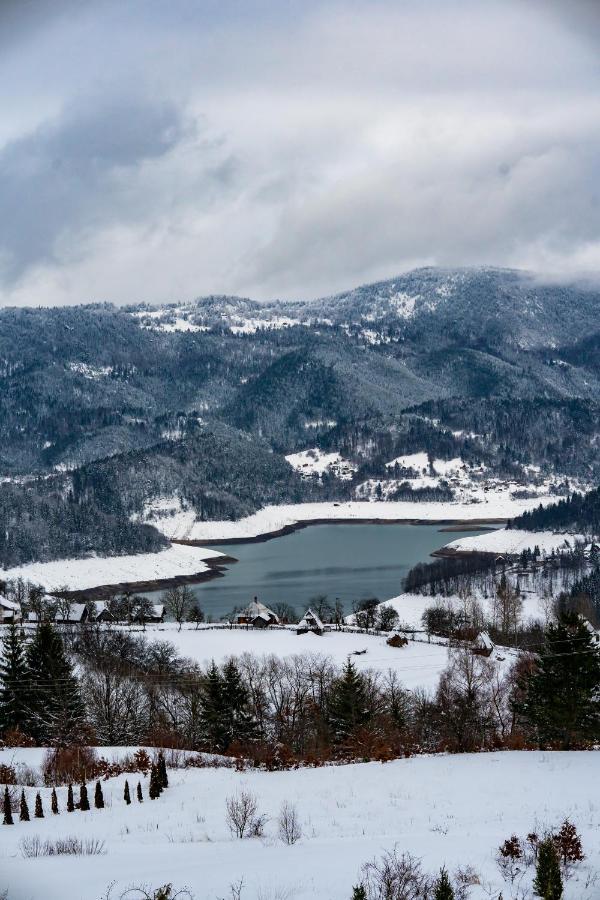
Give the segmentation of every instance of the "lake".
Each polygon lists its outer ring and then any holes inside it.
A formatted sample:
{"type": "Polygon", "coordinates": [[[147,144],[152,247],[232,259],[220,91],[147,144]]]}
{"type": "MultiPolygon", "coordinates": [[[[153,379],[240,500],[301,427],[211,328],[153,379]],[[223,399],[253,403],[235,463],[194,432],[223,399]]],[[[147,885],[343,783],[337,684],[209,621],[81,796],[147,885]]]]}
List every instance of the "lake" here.
{"type": "Polygon", "coordinates": [[[462,535],[482,534],[486,529],[466,529],[460,532],[440,532],[441,525],[381,524],[327,524],[312,525],[292,533],[265,541],[234,544],[220,544],[215,548],[239,560],[228,566],[225,576],[191,587],[207,616],[217,620],[237,606],[246,605],[255,595],[267,605],[283,600],[303,612],[312,597],[323,593],[333,602],[339,597],[348,613],[352,611],[353,602],[367,596],[385,600],[402,592],[402,580],[410,568],[419,562],[428,561],[431,552],[462,535]]]}

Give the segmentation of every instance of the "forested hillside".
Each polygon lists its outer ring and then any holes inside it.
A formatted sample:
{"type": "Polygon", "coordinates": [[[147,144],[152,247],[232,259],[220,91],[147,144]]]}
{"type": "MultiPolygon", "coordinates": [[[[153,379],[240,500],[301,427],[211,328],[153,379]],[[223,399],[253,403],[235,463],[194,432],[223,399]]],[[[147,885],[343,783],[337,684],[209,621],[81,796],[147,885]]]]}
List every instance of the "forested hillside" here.
{"type": "MultiPolygon", "coordinates": [[[[461,459],[485,474],[510,479],[526,488],[535,479],[592,483],[600,470],[600,446],[597,437],[600,418],[599,293],[576,285],[543,285],[523,273],[494,269],[455,270],[422,269],[391,280],[311,302],[258,304],[242,298],[214,297],[156,308],[144,306],[121,308],[100,304],[59,309],[7,309],[0,311],[0,477],[9,482],[3,488],[0,564],[88,552],[126,552],[160,544],[160,536],[131,522],[147,505],[167,497],[193,509],[198,518],[236,518],[271,502],[351,496],[365,479],[390,479],[389,461],[404,454],[427,452],[431,458],[461,459]],[[283,457],[311,447],[339,455],[350,464],[351,477],[300,477],[283,457]]],[[[434,487],[436,498],[450,496],[447,486],[434,487]]],[[[398,482],[386,496],[403,489],[398,482]]]]}
{"type": "Polygon", "coordinates": [[[576,492],[567,498],[549,506],[543,507],[523,514],[511,523],[512,527],[531,530],[566,530],[600,536],[600,487],[583,495],[576,492]]]}

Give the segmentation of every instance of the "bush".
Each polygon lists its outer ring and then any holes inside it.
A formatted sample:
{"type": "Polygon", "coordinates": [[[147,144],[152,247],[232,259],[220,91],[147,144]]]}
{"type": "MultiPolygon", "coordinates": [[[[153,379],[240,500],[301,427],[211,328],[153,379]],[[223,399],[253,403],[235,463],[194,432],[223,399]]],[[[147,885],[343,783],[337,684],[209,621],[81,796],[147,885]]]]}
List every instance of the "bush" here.
{"type": "Polygon", "coordinates": [[[19,847],[24,858],[31,858],[66,855],[81,856],[103,855],[105,851],[105,842],[95,838],[89,838],[84,841],[74,836],[42,841],[39,835],[22,838],[19,847]]]}
{"type": "Polygon", "coordinates": [[[16,770],[11,766],[4,764],[0,764],[0,784],[5,785],[17,785],[16,770]]]}
{"type": "Polygon", "coordinates": [[[399,856],[396,847],[394,850],[386,852],[380,860],[374,860],[363,865],[361,871],[361,883],[365,890],[367,900],[422,900],[428,896],[432,886],[430,878],[422,871],[420,861],[406,852],[399,856]]]}
{"type": "Polygon", "coordinates": [[[278,828],[280,839],[285,843],[289,845],[295,844],[302,836],[302,831],[297,809],[294,805],[285,801],[281,808],[278,819],[278,828]]]}
{"type": "Polygon", "coordinates": [[[42,766],[44,781],[47,786],[54,785],[62,785],[70,783],[79,783],[98,776],[98,760],[94,749],[86,746],[68,746],[60,747],[47,751],[42,766]]]}
{"type": "Polygon", "coordinates": [[[226,820],[231,833],[240,840],[247,837],[257,837],[262,835],[267,818],[257,814],[258,806],[256,797],[248,791],[242,790],[234,797],[226,798],[226,820]]]}

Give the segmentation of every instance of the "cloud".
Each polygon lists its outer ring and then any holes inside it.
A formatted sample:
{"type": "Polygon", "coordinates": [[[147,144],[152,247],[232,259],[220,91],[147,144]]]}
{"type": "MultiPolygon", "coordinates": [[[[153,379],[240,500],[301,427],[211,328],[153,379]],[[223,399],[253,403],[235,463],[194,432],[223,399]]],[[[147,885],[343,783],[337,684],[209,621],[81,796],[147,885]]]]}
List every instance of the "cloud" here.
{"type": "Polygon", "coordinates": [[[0,303],[62,303],[96,299],[160,301],[212,292],[298,297],[327,293],[424,263],[449,265],[502,264],[568,272],[600,267],[600,78],[593,39],[594,6],[580,0],[575,28],[557,4],[463,0],[330,3],[209,2],[138,0],[125,4],[107,1],[74,15],[45,18],[34,27],[20,22],[18,54],[0,65],[0,84],[9,70],[16,87],[0,127],[0,205],[9,212],[0,223],[0,303]]]}

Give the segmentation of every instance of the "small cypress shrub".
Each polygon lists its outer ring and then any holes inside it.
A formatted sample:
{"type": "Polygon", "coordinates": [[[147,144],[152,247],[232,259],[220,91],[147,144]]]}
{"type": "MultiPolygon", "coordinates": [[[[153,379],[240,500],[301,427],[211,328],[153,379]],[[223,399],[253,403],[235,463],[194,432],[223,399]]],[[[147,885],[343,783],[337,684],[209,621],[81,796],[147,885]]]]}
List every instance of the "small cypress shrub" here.
{"type": "Polygon", "coordinates": [[[157,765],[153,764],[151,769],[149,789],[149,795],[150,799],[156,799],[159,797],[162,790],[159,772],[157,765]]]}
{"type": "Polygon", "coordinates": [[[124,800],[127,805],[130,805],[131,801],[129,785],[127,780],[125,781],[124,792],[124,800]]]}
{"type": "Polygon", "coordinates": [[[95,787],[94,802],[95,808],[100,809],[104,808],[104,803],[103,794],[100,782],[101,781],[97,781],[95,787]]]}
{"type": "Polygon", "coordinates": [[[563,895],[563,888],[559,857],[554,841],[551,836],[547,836],[539,845],[535,879],[533,885],[534,894],[544,900],[560,900],[563,895]]]}
{"type": "Polygon", "coordinates": [[[90,806],[88,796],[87,787],[84,781],[80,787],[80,797],[79,808],[83,811],[90,811],[90,806]]]}
{"type": "Polygon", "coordinates": [[[361,883],[353,887],[353,890],[351,900],[367,900],[367,896],[365,886],[361,883]]]}
{"type": "Polygon", "coordinates": [[[449,879],[448,873],[445,868],[441,868],[439,877],[436,881],[434,889],[433,900],[454,900],[455,894],[449,879]]]}
{"type": "Polygon", "coordinates": [[[24,790],[22,790],[20,802],[20,821],[30,821],[29,811],[25,795],[24,790]]]}
{"type": "Polygon", "coordinates": [[[143,802],[143,796],[142,792],[141,783],[138,781],[136,792],[137,792],[137,799],[139,803],[143,802]]]}
{"type": "Polygon", "coordinates": [[[73,789],[72,784],[69,784],[68,787],[67,799],[67,803],[66,807],[68,812],[73,812],[75,808],[74,804],[73,789]]]}
{"type": "Polygon", "coordinates": [[[53,814],[58,814],[59,810],[57,796],[55,788],[53,788],[51,796],[51,810],[53,814]]]}
{"type": "Polygon", "coordinates": [[[44,818],[44,814],[43,809],[41,796],[39,792],[37,792],[35,800],[35,804],[34,815],[35,818],[44,818]]]}
{"type": "Polygon", "coordinates": [[[11,805],[11,801],[8,786],[5,786],[5,789],[3,801],[3,825],[10,825],[14,824],[13,819],[11,805]]]}
{"type": "Polygon", "coordinates": [[[164,789],[168,787],[168,779],[166,763],[165,758],[161,751],[158,758],[158,771],[161,788],[164,789]]]}

